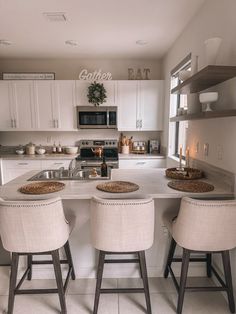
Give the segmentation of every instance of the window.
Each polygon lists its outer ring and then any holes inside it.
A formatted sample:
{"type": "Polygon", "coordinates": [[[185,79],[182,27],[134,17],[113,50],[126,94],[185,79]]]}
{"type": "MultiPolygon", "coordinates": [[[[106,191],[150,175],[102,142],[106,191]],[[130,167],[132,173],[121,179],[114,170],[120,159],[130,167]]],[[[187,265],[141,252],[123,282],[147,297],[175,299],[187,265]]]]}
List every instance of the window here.
{"type": "MultiPolygon", "coordinates": [[[[183,150],[183,156],[185,156],[186,146],[186,141],[188,122],[186,121],[179,122],[171,122],[169,128],[169,155],[179,157],[180,146],[183,150]]],[[[171,72],[171,89],[180,84],[180,79],[179,81],[178,75],[181,70],[191,70],[191,54],[190,54],[180,62],[171,72]]],[[[178,115],[178,109],[180,108],[187,109],[187,95],[171,94],[170,97],[170,117],[178,115]]]]}

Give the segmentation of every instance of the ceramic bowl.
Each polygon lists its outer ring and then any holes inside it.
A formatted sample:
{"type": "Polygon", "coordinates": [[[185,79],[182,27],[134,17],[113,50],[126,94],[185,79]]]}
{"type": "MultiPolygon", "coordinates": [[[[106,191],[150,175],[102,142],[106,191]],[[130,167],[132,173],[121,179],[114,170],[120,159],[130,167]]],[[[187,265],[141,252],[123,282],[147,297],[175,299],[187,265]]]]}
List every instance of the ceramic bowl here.
{"type": "Polygon", "coordinates": [[[36,153],[40,155],[42,155],[46,153],[46,149],[42,148],[38,148],[37,150],[36,148],[36,153]]]}
{"type": "Polygon", "coordinates": [[[191,75],[191,71],[183,70],[181,71],[180,71],[178,76],[181,81],[184,81],[188,79],[188,77],[189,79],[191,75]]]}
{"type": "Polygon", "coordinates": [[[78,151],[78,147],[65,147],[65,150],[66,154],[76,154],[78,151]]]}
{"type": "Polygon", "coordinates": [[[25,154],[24,153],[24,150],[22,149],[18,149],[17,151],[16,149],[16,154],[21,155],[25,154]]]}

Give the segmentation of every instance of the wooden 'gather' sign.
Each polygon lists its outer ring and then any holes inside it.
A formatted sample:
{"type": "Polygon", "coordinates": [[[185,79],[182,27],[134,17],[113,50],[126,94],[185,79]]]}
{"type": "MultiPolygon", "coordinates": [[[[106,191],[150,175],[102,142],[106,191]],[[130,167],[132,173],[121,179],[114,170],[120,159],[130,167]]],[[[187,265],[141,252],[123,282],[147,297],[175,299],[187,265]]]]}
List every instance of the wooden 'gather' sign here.
{"type": "Polygon", "coordinates": [[[79,79],[82,80],[95,80],[93,81],[100,80],[112,80],[112,76],[110,72],[103,72],[103,74],[101,69],[100,69],[93,72],[88,72],[88,70],[84,69],[80,72],[79,77],[79,79]]]}

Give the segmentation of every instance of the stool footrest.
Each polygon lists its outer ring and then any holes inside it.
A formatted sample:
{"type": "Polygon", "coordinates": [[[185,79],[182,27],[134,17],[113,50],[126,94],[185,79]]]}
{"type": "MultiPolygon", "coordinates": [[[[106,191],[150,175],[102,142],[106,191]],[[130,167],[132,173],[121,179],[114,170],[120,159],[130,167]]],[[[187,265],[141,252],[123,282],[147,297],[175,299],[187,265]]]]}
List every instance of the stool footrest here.
{"type": "Polygon", "coordinates": [[[100,289],[100,293],[108,294],[117,293],[140,293],[144,292],[144,288],[113,288],[109,289],[100,289]]]}
{"type": "Polygon", "coordinates": [[[105,258],[104,263],[139,263],[139,259],[108,259],[110,260],[106,259],[105,258]]]}

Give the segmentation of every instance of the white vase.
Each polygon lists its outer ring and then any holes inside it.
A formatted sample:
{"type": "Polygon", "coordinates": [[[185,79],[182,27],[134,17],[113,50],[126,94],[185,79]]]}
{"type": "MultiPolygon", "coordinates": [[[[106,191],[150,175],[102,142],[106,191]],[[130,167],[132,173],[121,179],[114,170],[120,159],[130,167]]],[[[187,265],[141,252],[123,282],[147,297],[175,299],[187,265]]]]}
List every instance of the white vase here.
{"type": "Polygon", "coordinates": [[[216,63],[217,58],[222,41],[222,38],[218,37],[214,37],[216,38],[211,38],[206,40],[205,43],[206,61],[207,65],[215,65],[216,63]]]}

